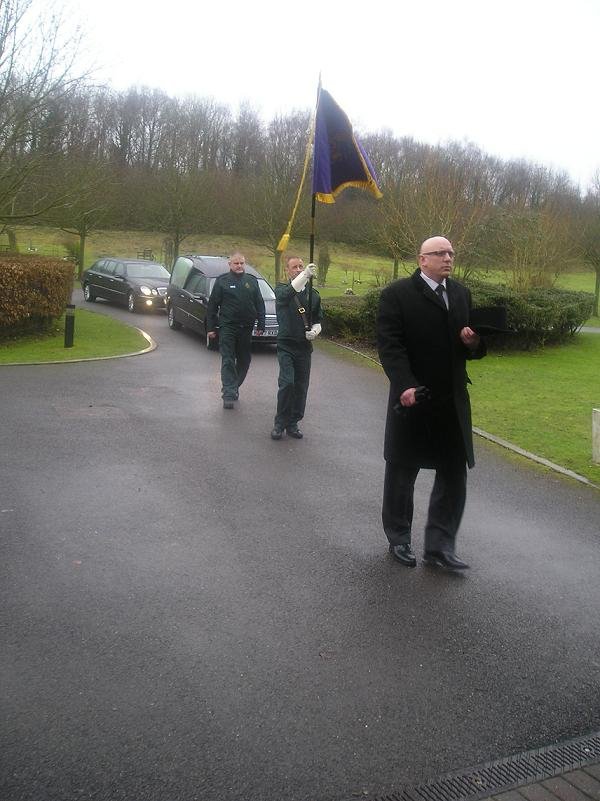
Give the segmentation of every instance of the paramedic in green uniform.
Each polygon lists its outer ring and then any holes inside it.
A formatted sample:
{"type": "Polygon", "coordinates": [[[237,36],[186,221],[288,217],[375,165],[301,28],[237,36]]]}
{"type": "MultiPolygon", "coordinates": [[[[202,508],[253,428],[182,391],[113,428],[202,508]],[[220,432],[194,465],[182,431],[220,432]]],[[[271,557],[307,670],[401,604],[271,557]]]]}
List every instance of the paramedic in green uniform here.
{"type": "Polygon", "coordinates": [[[289,283],[279,284],[275,287],[276,309],[279,330],[277,340],[277,354],[279,366],[277,409],[271,436],[275,440],[280,440],[285,430],[289,436],[300,440],[303,435],[297,426],[304,415],[310,375],[312,342],[321,332],[322,308],[319,294],[316,290],[312,290],[312,317],[308,312],[309,292],[306,285],[316,272],[315,264],[309,264],[305,269],[301,259],[291,255],[286,261],[286,271],[289,279],[289,283]]]}
{"type": "Polygon", "coordinates": [[[209,300],[207,310],[207,325],[209,338],[216,338],[218,325],[219,345],[221,356],[221,372],[223,407],[232,410],[239,397],[239,388],[245,379],[251,360],[251,346],[253,325],[257,321],[257,334],[263,334],[265,326],[265,306],[257,279],[253,276],[245,272],[245,257],[237,251],[229,259],[229,272],[218,277],[215,282],[209,300]]]}

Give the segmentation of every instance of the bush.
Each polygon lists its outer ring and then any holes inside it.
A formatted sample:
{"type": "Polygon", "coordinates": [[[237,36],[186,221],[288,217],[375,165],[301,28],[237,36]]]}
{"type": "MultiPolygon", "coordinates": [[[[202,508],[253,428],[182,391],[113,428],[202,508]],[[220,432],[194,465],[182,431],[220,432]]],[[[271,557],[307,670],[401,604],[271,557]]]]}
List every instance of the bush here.
{"type": "Polygon", "coordinates": [[[347,341],[352,341],[364,339],[366,335],[363,316],[363,298],[357,296],[347,295],[332,298],[322,299],[322,305],[324,316],[323,325],[325,334],[334,338],[341,338],[347,341]]]}
{"type": "Polygon", "coordinates": [[[555,288],[538,288],[519,293],[504,286],[476,284],[471,287],[474,306],[492,306],[497,305],[506,307],[508,326],[516,333],[504,336],[500,335],[488,338],[488,345],[494,350],[512,349],[525,350],[548,344],[557,344],[563,342],[570,336],[577,332],[592,314],[594,297],[590,293],[568,291],[555,288]]]}
{"type": "Polygon", "coordinates": [[[56,319],[60,318],[71,298],[74,280],[73,266],[71,262],[33,255],[7,255],[0,258],[0,338],[31,333],[44,333],[51,328],[56,319]]]}
{"type": "MultiPolygon", "coordinates": [[[[473,306],[506,306],[508,326],[516,333],[505,335],[498,335],[487,338],[488,347],[495,350],[512,349],[526,350],[543,345],[563,342],[577,331],[592,314],[594,298],[593,294],[555,289],[532,289],[524,293],[519,293],[504,286],[477,283],[470,286],[473,297],[473,306]]],[[[322,300],[324,315],[324,333],[334,338],[342,338],[348,341],[361,341],[373,346],[376,342],[376,323],[380,290],[375,289],[362,296],[341,296],[322,300]]]]}

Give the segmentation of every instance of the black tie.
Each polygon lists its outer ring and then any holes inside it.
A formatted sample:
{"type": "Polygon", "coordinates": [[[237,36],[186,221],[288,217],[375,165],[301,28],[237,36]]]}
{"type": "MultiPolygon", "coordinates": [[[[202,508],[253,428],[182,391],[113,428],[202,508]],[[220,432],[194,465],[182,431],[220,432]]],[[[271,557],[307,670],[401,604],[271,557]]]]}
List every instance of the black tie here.
{"type": "Polygon", "coordinates": [[[438,284],[436,287],[435,292],[442,301],[446,307],[448,309],[448,305],[445,299],[444,294],[444,288],[442,284],[438,284]]]}

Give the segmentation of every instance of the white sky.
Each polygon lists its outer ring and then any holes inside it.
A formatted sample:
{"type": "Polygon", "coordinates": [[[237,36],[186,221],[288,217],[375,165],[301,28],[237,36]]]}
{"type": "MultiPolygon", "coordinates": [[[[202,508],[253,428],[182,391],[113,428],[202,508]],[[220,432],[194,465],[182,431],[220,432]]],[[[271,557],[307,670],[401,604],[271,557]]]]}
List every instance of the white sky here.
{"type": "Polygon", "coordinates": [[[454,139],[474,142],[487,152],[504,158],[521,158],[565,171],[584,188],[600,164],[600,0],[407,0],[375,0],[359,5],[351,0],[266,1],[262,0],[165,0],[80,0],[75,9],[87,36],[85,56],[99,66],[96,77],[120,90],[137,84],[165,90],[169,95],[211,96],[235,110],[246,99],[269,120],[275,113],[314,106],[319,71],[324,85],[348,115],[358,131],[390,130],[397,136],[412,136],[419,141],[433,143],[454,139]]]}

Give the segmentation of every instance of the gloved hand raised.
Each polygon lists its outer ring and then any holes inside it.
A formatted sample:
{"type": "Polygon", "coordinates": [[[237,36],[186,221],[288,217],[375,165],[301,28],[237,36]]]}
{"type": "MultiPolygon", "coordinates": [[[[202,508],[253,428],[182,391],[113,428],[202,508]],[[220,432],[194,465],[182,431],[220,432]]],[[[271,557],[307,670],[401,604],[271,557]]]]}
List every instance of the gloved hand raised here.
{"type": "Polygon", "coordinates": [[[317,269],[315,265],[311,263],[305,267],[303,271],[296,276],[291,282],[292,285],[296,292],[302,291],[306,285],[309,279],[315,276],[317,269]]]}
{"type": "Polygon", "coordinates": [[[321,332],[322,328],[320,323],[316,323],[312,325],[311,329],[305,332],[305,336],[307,340],[311,341],[315,339],[321,332]]]}

